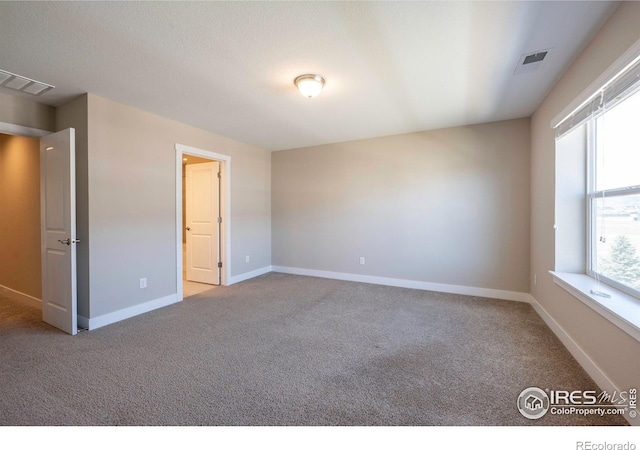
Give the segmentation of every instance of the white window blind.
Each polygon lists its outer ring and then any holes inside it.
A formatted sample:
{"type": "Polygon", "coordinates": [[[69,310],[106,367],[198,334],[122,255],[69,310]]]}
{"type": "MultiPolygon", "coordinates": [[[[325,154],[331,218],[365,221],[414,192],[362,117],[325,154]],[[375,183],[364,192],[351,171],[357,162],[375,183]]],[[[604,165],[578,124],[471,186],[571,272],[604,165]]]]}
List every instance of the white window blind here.
{"type": "Polygon", "coordinates": [[[640,57],[639,57],[614,77],[600,89],[593,94],[588,100],[566,117],[555,127],[556,138],[561,137],[576,127],[583,124],[589,119],[596,116],[605,110],[613,106],[621,100],[625,93],[629,93],[634,90],[640,88],[640,57]]]}

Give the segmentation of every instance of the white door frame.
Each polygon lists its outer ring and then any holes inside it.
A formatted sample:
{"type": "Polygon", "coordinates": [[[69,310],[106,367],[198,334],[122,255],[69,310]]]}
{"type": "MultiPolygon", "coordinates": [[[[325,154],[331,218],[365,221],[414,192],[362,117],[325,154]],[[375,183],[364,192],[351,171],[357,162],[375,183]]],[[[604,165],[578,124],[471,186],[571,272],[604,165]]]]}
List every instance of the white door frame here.
{"type": "Polygon", "coordinates": [[[5,122],[0,122],[0,133],[4,134],[20,136],[25,137],[40,138],[52,133],[52,131],[48,131],[9,123],[5,122]]]}
{"type": "Polygon", "coordinates": [[[183,155],[191,155],[213,160],[220,162],[220,167],[222,180],[220,193],[222,214],[221,235],[221,252],[222,258],[221,283],[224,287],[230,284],[231,241],[230,210],[231,175],[231,156],[176,143],[175,146],[176,156],[176,255],[177,271],[176,275],[177,289],[177,296],[179,301],[183,300],[183,261],[182,232],[183,228],[182,213],[182,171],[183,155]]]}

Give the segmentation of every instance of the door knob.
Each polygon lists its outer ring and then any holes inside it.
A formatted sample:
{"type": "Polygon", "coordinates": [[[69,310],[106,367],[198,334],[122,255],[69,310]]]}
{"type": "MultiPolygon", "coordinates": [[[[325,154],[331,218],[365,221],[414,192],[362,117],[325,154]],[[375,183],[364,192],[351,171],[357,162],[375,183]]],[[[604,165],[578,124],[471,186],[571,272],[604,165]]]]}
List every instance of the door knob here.
{"type": "Polygon", "coordinates": [[[186,230],[189,231],[192,229],[190,227],[186,227],[186,230]]]}
{"type": "Polygon", "coordinates": [[[78,239],[70,240],[72,239],[68,238],[63,240],[58,239],[58,243],[59,241],[61,244],[70,245],[71,243],[75,243],[73,244],[80,242],[80,240],[78,239]]]}

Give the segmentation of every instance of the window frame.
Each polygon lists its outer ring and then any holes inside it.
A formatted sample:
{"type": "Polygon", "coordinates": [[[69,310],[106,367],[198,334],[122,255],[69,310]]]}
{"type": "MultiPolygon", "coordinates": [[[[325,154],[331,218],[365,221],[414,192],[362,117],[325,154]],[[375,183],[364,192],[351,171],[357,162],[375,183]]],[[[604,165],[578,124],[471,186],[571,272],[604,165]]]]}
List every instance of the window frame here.
{"type": "MultiPolygon", "coordinates": [[[[586,178],[587,182],[585,195],[586,207],[586,236],[587,240],[586,247],[586,274],[598,282],[602,282],[635,298],[640,301],[640,291],[619,282],[604,275],[593,268],[595,252],[594,248],[598,241],[596,230],[596,210],[595,203],[598,198],[612,198],[640,194],[640,185],[595,191],[597,175],[597,119],[607,112],[602,111],[589,118],[586,124],[587,133],[586,146],[587,155],[586,162],[587,171],[586,178]]],[[[620,103],[634,95],[640,95],[640,87],[629,91],[607,110],[614,108],[620,103]]]]}

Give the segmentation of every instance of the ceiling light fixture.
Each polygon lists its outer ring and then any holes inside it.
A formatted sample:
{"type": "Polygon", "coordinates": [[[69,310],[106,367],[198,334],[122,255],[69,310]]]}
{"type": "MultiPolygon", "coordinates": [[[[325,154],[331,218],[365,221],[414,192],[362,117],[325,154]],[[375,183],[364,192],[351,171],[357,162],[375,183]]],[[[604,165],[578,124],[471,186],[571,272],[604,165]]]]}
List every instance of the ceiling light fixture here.
{"type": "Polygon", "coordinates": [[[324,86],[325,82],[324,78],[319,75],[311,74],[306,74],[298,76],[296,79],[295,77],[294,83],[302,95],[310,99],[319,95],[322,90],[324,86]]]}

